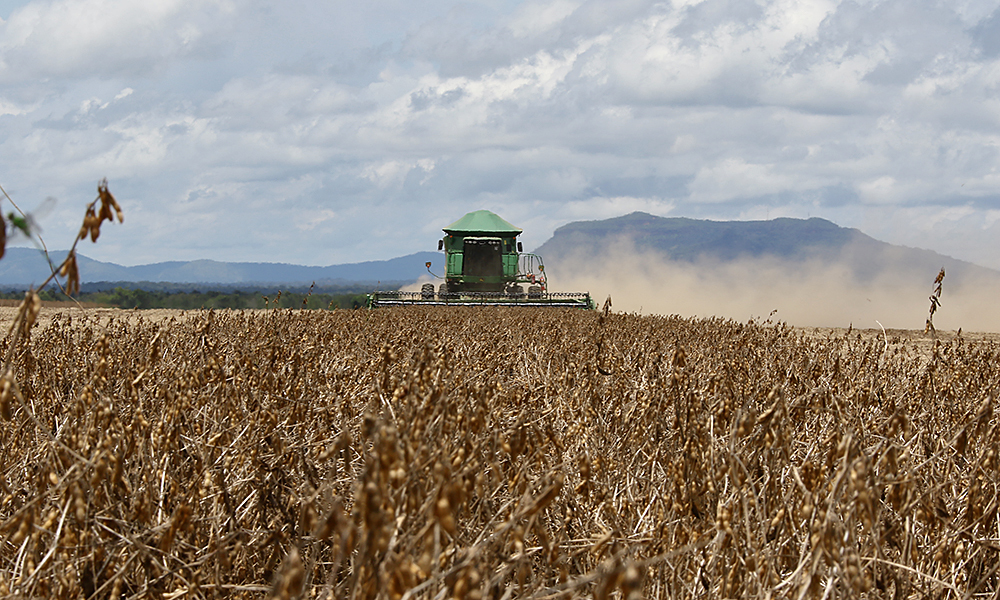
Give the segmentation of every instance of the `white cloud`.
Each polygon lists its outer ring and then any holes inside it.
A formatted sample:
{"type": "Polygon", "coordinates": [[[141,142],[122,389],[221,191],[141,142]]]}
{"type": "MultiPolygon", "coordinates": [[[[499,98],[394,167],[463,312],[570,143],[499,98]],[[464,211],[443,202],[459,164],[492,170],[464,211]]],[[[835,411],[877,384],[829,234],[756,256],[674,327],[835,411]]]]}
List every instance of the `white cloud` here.
{"type": "Polygon", "coordinates": [[[606,219],[638,211],[660,216],[669,216],[675,207],[675,203],[659,198],[619,197],[595,197],[582,200],[568,202],[561,212],[561,216],[575,220],[593,220],[606,219]]]}
{"type": "Polygon", "coordinates": [[[22,115],[30,111],[32,109],[20,106],[16,103],[1,99],[0,100],[0,116],[7,115],[13,115],[15,116],[22,115]]]}
{"type": "Polygon", "coordinates": [[[579,8],[582,2],[567,0],[548,0],[543,2],[530,2],[522,4],[507,24],[512,33],[517,37],[521,38],[538,35],[552,28],[563,21],[579,8]]]}
{"type": "Polygon", "coordinates": [[[927,1],[727,0],[664,3],[651,0],[510,0],[348,3],[160,0],[147,3],[47,0],[24,3],[0,27],[0,157],[10,170],[4,185],[27,195],[60,196],[58,223],[45,227],[50,239],[71,239],[77,225],[76,202],[90,199],[96,179],[107,175],[133,217],[117,233],[135,249],[124,259],[93,246],[95,257],[129,263],[182,257],[324,263],[393,257],[432,245],[436,231],[468,210],[488,207],[525,229],[526,246],[539,245],[562,223],[638,211],[677,216],[732,218],[821,215],[897,243],[926,246],[1000,268],[1000,249],[994,239],[1000,195],[1000,51],[989,42],[1000,30],[1000,12],[987,3],[940,4],[927,1]]]}
{"type": "MultiPolygon", "coordinates": [[[[382,189],[402,186],[407,176],[416,169],[422,170],[425,174],[429,174],[434,168],[434,161],[430,159],[420,159],[407,162],[399,161],[390,161],[366,166],[360,172],[363,177],[382,189]]],[[[425,175],[422,181],[427,181],[425,175]]]]}
{"type": "Polygon", "coordinates": [[[0,78],[7,81],[17,81],[29,78],[71,78],[104,77],[122,74],[146,75],[168,57],[196,52],[204,38],[217,30],[218,22],[234,12],[236,6],[228,0],[148,0],[141,2],[122,2],[114,0],[36,0],[16,9],[0,27],[0,78]]]}
{"type": "Polygon", "coordinates": [[[745,197],[750,198],[779,193],[791,189],[795,190],[796,182],[791,178],[774,172],[774,168],[767,164],[753,164],[737,158],[730,158],[704,168],[696,174],[690,186],[692,200],[699,202],[716,202],[730,200],[735,197],[745,197]]]}
{"type": "Polygon", "coordinates": [[[861,196],[865,201],[877,204],[889,204],[897,202],[903,194],[904,190],[899,190],[899,182],[894,178],[890,176],[882,176],[872,181],[861,181],[857,183],[857,187],[861,193],[861,196]]]}
{"type": "Polygon", "coordinates": [[[313,214],[304,216],[297,221],[295,227],[301,231],[311,231],[321,224],[329,222],[337,217],[338,213],[328,209],[321,209],[313,214]]]}

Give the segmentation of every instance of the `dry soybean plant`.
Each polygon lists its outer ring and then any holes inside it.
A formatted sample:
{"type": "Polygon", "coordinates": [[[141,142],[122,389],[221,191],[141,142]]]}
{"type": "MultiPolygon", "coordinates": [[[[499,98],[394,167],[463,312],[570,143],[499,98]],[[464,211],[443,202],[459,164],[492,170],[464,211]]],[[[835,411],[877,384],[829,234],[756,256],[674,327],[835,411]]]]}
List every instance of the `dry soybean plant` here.
{"type": "Polygon", "coordinates": [[[932,293],[929,297],[930,303],[929,314],[925,324],[924,333],[935,333],[935,329],[933,323],[933,317],[940,306],[940,297],[942,293],[943,280],[945,276],[945,269],[942,267],[934,281],[934,286],[932,293]]]}
{"type": "Polygon", "coordinates": [[[156,324],[130,312],[114,317],[60,316],[19,345],[12,362],[24,399],[0,425],[0,595],[19,598],[543,598],[996,597],[998,590],[998,427],[992,392],[1000,388],[997,346],[987,343],[937,342],[930,356],[856,335],[811,339],[784,325],[586,312],[414,307],[381,311],[204,311],[156,324]]]}
{"type": "MultiPolygon", "coordinates": [[[[31,230],[28,217],[1,186],[0,191],[20,214],[20,220],[11,212],[10,219],[14,225],[39,244],[51,268],[51,273],[37,289],[41,289],[54,281],[63,292],[70,296],[79,292],[80,280],[76,257],[76,248],[79,241],[90,237],[92,242],[96,242],[100,234],[101,226],[105,220],[113,222],[116,216],[120,224],[124,219],[122,210],[108,188],[107,180],[103,179],[97,185],[98,197],[87,205],[80,230],[65,258],[59,266],[53,266],[44,242],[38,233],[31,230]],[[59,281],[59,277],[64,278],[64,283],[59,281]]],[[[42,303],[37,291],[33,288],[28,290],[7,332],[4,362],[0,378],[0,416],[9,420],[12,402],[16,401],[23,405],[25,401],[14,373],[13,359],[23,341],[29,337],[41,308],[42,303]]],[[[5,220],[0,215],[0,258],[5,253],[7,238],[5,220]]]]}

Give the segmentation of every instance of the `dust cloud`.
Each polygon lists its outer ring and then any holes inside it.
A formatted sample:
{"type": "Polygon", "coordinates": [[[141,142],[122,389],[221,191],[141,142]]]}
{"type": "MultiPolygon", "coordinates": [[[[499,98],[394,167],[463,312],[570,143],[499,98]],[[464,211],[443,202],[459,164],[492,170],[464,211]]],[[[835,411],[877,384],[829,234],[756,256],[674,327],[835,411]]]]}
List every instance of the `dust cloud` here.
{"type": "MultiPolygon", "coordinates": [[[[782,321],[794,326],[874,328],[901,329],[923,329],[928,313],[932,282],[938,271],[887,268],[861,280],[846,262],[818,259],[802,261],[760,258],[721,262],[710,260],[691,262],[671,261],[661,255],[640,253],[621,243],[595,258],[560,259],[547,270],[550,291],[589,291],[600,306],[610,294],[615,312],[706,317],[717,316],[742,321],[757,318],[782,321]]],[[[934,316],[934,326],[941,331],[953,330],[1000,332],[1000,279],[945,278],[940,310],[934,316]]]]}
{"type": "Polygon", "coordinates": [[[408,292],[420,292],[423,284],[429,283],[433,284],[436,291],[443,279],[435,279],[428,275],[421,275],[417,281],[407,284],[398,288],[399,291],[408,292]]]}

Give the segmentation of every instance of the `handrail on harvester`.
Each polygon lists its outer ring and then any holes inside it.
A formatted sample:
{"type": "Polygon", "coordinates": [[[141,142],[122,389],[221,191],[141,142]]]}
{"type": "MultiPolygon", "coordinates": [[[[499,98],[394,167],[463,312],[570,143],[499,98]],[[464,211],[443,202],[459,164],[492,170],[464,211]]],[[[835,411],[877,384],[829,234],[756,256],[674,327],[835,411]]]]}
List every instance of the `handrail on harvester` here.
{"type": "Polygon", "coordinates": [[[518,256],[518,274],[524,276],[531,274],[538,273],[544,276],[544,264],[541,256],[529,253],[520,253],[518,256]]]}

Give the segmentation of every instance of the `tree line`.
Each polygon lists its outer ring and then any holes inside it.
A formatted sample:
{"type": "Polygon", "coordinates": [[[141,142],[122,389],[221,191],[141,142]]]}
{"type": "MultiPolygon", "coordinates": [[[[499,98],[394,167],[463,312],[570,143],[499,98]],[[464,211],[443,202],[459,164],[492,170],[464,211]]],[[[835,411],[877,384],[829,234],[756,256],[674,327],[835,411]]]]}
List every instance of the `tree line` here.
{"type": "MultiPolygon", "coordinates": [[[[299,292],[274,292],[267,294],[256,291],[239,290],[225,291],[154,291],[116,287],[109,290],[82,292],[76,295],[75,299],[83,303],[91,303],[102,306],[130,309],[176,309],[185,310],[208,309],[252,309],[275,308],[313,309],[355,309],[365,306],[366,294],[352,293],[339,294],[299,292]]],[[[67,301],[72,299],[56,289],[46,288],[38,292],[42,301],[67,301]]],[[[24,299],[24,291],[9,291],[0,293],[0,299],[24,299]]]]}

